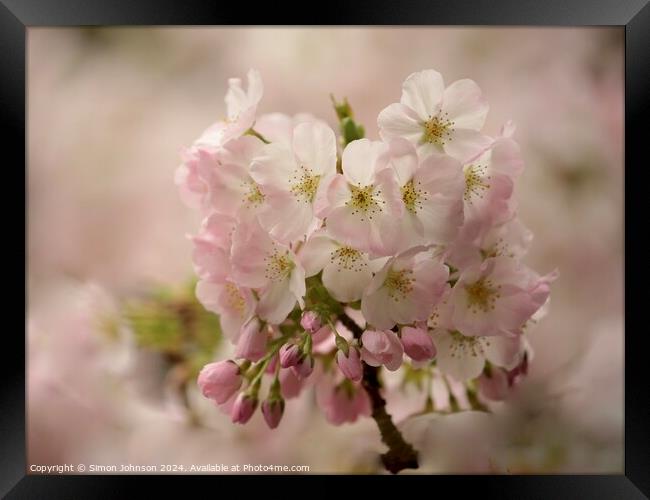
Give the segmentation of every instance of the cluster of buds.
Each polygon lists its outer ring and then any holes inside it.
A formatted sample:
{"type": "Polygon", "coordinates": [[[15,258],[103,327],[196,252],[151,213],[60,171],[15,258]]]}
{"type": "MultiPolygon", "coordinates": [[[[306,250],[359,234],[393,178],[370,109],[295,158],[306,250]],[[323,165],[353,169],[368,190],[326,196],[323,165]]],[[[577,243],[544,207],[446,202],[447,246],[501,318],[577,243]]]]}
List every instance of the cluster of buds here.
{"type": "Polygon", "coordinates": [[[279,426],[287,399],[298,395],[309,383],[315,386],[318,403],[329,421],[337,425],[371,413],[371,403],[363,382],[365,365],[397,372],[404,364],[475,387],[484,400],[503,400],[526,372],[532,354],[524,332],[543,314],[556,272],[541,276],[521,262],[533,236],[517,218],[514,184],[524,167],[511,122],[494,138],[481,132],[489,107],[476,83],[464,78],[445,87],[442,76],[432,69],[414,73],[404,80],[400,102],[387,106],[378,116],[380,140],[366,139],[347,102],[335,104],[341,132],[339,139],[326,123],[305,113],[292,117],[277,113],[258,116],[257,108],[264,91],[259,73],[251,69],[246,90],[239,79],[231,79],[225,99],[228,117],[210,127],[184,152],[175,178],[184,201],[204,215],[199,233],[192,237],[194,266],[198,276],[197,297],[207,309],[219,315],[223,334],[235,344],[233,359],[207,364],[197,381],[203,394],[230,414],[233,422],[247,423],[259,405],[261,387],[268,391],[260,409],[270,428],[279,426]]]}

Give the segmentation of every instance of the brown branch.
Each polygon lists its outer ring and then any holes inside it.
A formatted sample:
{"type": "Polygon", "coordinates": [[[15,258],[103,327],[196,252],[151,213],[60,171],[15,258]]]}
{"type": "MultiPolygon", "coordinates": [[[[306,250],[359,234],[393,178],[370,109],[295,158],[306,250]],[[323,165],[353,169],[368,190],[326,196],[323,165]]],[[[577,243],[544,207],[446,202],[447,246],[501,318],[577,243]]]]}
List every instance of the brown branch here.
{"type": "MultiPolygon", "coordinates": [[[[404,438],[393,422],[391,417],[386,410],[386,402],[380,393],[381,385],[378,375],[378,368],[370,366],[364,362],[362,385],[370,398],[372,409],[372,417],[378,426],[383,442],[388,446],[389,450],[381,456],[385,468],[394,474],[408,468],[417,469],[419,465],[417,452],[404,438]]],[[[354,320],[345,314],[340,314],[339,319],[344,326],[353,333],[355,338],[360,338],[363,331],[354,320]]]]}

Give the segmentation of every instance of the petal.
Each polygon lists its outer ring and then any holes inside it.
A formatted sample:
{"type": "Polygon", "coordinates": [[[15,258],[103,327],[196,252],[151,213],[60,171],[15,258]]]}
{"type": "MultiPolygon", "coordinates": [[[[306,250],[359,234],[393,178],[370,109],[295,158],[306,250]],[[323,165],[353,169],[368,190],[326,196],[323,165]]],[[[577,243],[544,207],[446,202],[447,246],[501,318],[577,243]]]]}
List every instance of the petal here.
{"type": "Polygon", "coordinates": [[[431,116],[438,114],[443,97],[444,87],[444,82],[441,74],[433,70],[426,70],[409,75],[402,85],[402,96],[400,102],[417,112],[421,119],[426,119],[431,116]]]}
{"type": "Polygon", "coordinates": [[[406,139],[415,144],[417,144],[422,138],[424,130],[422,123],[424,119],[420,118],[415,111],[402,104],[396,103],[389,106],[382,110],[378,116],[378,126],[380,130],[380,136],[383,140],[387,141],[393,138],[401,137],[406,139]]]}
{"type": "Polygon", "coordinates": [[[288,244],[306,235],[314,218],[313,210],[311,205],[295,197],[292,193],[286,192],[274,192],[276,193],[266,195],[267,208],[259,213],[260,222],[273,238],[282,243],[288,244]]]}
{"type": "Polygon", "coordinates": [[[251,68],[247,73],[248,87],[247,96],[249,105],[254,106],[258,104],[261,99],[263,95],[263,84],[261,76],[259,71],[251,68]]]}
{"type": "Polygon", "coordinates": [[[250,179],[248,173],[244,167],[234,164],[224,164],[214,171],[211,189],[211,202],[214,209],[220,213],[232,216],[235,216],[240,207],[244,204],[248,190],[249,183],[250,179]]]}
{"type": "Polygon", "coordinates": [[[490,168],[494,171],[514,179],[523,171],[524,165],[519,146],[516,142],[511,139],[504,138],[496,141],[492,147],[490,168]]]}
{"type": "Polygon", "coordinates": [[[225,285],[202,280],[200,280],[196,286],[195,292],[198,300],[207,310],[220,314],[222,309],[219,305],[219,297],[225,285]]]}
{"type": "Polygon", "coordinates": [[[326,222],[328,232],[335,240],[363,251],[370,251],[371,244],[370,235],[371,225],[366,217],[361,213],[355,212],[352,207],[342,206],[332,210],[328,216],[326,222]]]}
{"type": "Polygon", "coordinates": [[[348,266],[342,266],[340,260],[336,260],[331,264],[328,259],[323,271],[322,280],[324,285],[330,293],[337,301],[345,303],[353,302],[361,299],[364,290],[370,282],[372,278],[372,273],[369,267],[366,259],[348,266]]]}
{"type": "Polygon", "coordinates": [[[483,353],[482,340],[474,338],[464,338],[458,334],[452,336],[449,332],[442,330],[438,330],[434,332],[434,342],[437,349],[436,365],[444,373],[459,381],[463,381],[475,378],[480,375],[485,364],[485,358],[483,353]]]}
{"type": "Polygon", "coordinates": [[[291,147],[294,123],[291,117],[282,113],[271,113],[262,115],[256,120],[254,128],[259,134],[272,143],[281,143],[288,147],[291,147]]]}
{"type": "Polygon", "coordinates": [[[239,165],[248,169],[253,159],[260,154],[265,145],[261,140],[253,136],[247,135],[229,141],[224,144],[219,154],[219,159],[222,164],[234,164],[239,165]]]}
{"type": "Polygon", "coordinates": [[[301,265],[298,263],[296,263],[295,267],[290,276],[290,282],[289,286],[291,291],[295,297],[298,302],[301,309],[305,309],[304,300],[303,300],[306,293],[305,272],[301,265]]]}
{"type": "Polygon", "coordinates": [[[339,207],[345,204],[350,198],[351,192],[346,178],[340,174],[336,174],[327,187],[327,199],[331,207],[332,208],[339,207]]]}
{"type": "Polygon", "coordinates": [[[257,308],[257,314],[264,320],[272,324],[279,324],[285,320],[296,304],[296,297],[290,288],[290,283],[288,279],[277,282],[272,282],[264,291],[261,295],[257,308]]]}
{"type": "Polygon", "coordinates": [[[250,168],[250,175],[258,184],[264,187],[271,187],[275,189],[286,190],[290,189],[290,182],[295,172],[299,169],[294,156],[290,149],[281,143],[273,143],[265,146],[253,161],[250,168]]]}
{"type": "Polygon", "coordinates": [[[364,316],[369,324],[376,328],[385,329],[389,329],[396,325],[390,315],[392,309],[391,306],[392,299],[389,297],[387,289],[383,286],[373,293],[366,294],[362,297],[361,308],[364,316]]]}
{"type": "Polygon", "coordinates": [[[307,122],[297,125],[294,130],[293,143],[293,151],[303,166],[310,170],[316,175],[332,175],[336,173],[336,156],[337,152],[336,139],[335,135],[331,128],[319,122],[307,122]]]}
{"type": "Polygon", "coordinates": [[[444,148],[445,152],[458,160],[462,163],[467,163],[491,145],[491,139],[477,131],[471,129],[453,128],[450,139],[445,143],[444,148]]]}
{"type": "Polygon", "coordinates": [[[236,282],[241,285],[253,288],[258,288],[267,284],[268,280],[266,276],[264,259],[275,252],[275,245],[266,233],[260,227],[255,219],[244,223],[240,223],[233,233],[233,240],[231,254],[231,261],[233,272],[233,276],[236,282]]]}
{"type": "Polygon", "coordinates": [[[386,336],[385,332],[381,331],[373,330],[365,330],[362,335],[361,340],[363,346],[373,353],[379,353],[383,352],[388,349],[389,345],[389,340],[386,336]]]}
{"type": "Polygon", "coordinates": [[[390,159],[390,163],[396,174],[398,185],[403,186],[412,178],[418,168],[418,158],[416,150],[411,142],[401,137],[396,137],[390,141],[388,155],[390,159]]]}
{"type": "Polygon", "coordinates": [[[313,234],[301,249],[298,255],[298,258],[305,270],[306,277],[309,277],[318,274],[330,261],[331,255],[339,246],[329,237],[321,232],[313,234]]]}
{"type": "Polygon", "coordinates": [[[445,89],[443,97],[442,108],[442,113],[447,113],[446,118],[454,122],[454,126],[458,128],[465,129],[479,130],[483,127],[489,109],[489,105],[482,95],[482,91],[474,81],[467,79],[463,79],[454,82],[445,89]]]}
{"type": "Polygon", "coordinates": [[[499,336],[491,337],[485,341],[485,351],[487,359],[492,363],[496,365],[507,369],[511,369],[518,364],[523,353],[523,344],[521,334],[513,337],[499,336]]]}
{"type": "Polygon", "coordinates": [[[360,139],[351,142],[347,145],[342,155],[342,167],[345,178],[352,184],[360,186],[368,186],[373,184],[379,158],[382,157],[387,150],[387,146],[383,143],[379,141],[371,141],[367,139],[360,139]]]}

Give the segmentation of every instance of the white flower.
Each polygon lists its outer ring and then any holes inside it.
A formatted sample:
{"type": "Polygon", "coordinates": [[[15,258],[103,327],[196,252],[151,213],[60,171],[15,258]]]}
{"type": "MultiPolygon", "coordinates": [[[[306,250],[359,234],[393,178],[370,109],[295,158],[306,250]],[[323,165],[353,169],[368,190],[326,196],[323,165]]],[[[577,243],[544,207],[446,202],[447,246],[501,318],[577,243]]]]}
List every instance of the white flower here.
{"type": "Polygon", "coordinates": [[[396,137],[402,137],[417,145],[419,154],[424,158],[433,152],[444,152],[464,162],[477,155],[490,144],[491,140],[479,132],[485,121],[489,107],[476,83],[468,79],[458,80],[445,89],[442,76],[434,70],[425,70],[410,75],[403,83],[400,103],[391,104],[378,115],[378,122],[381,137],[386,141],[396,137]]]}

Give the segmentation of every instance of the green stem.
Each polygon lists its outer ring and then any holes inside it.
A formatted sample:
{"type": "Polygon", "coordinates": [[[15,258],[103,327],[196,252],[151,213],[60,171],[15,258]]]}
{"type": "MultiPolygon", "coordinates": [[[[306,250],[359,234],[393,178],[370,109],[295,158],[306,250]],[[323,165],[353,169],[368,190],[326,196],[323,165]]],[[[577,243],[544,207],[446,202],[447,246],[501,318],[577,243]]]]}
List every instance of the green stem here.
{"type": "Polygon", "coordinates": [[[271,143],[267,139],[258,132],[256,131],[251,127],[246,131],[244,135],[250,135],[256,137],[266,144],[267,144],[271,143]]]}

